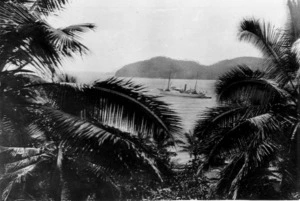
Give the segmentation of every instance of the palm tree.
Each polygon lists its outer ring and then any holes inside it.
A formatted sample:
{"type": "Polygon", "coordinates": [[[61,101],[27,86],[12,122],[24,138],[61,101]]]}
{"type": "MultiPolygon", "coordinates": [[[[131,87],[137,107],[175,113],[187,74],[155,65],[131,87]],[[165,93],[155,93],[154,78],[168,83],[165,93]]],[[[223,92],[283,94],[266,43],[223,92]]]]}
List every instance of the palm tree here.
{"type": "MultiPolygon", "coordinates": [[[[10,147],[3,147],[3,153],[11,154],[11,149],[21,149],[21,147],[12,147],[27,144],[33,144],[33,147],[25,146],[30,149],[43,149],[43,154],[22,156],[12,163],[3,159],[3,164],[9,167],[13,166],[13,172],[6,167],[2,182],[13,185],[23,177],[25,182],[27,176],[34,174],[40,175],[36,173],[45,163],[40,163],[46,157],[47,167],[57,169],[55,177],[64,178],[64,169],[70,174],[74,168],[74,175],[78,175],[81,169],[93,168],[91,172],[101,177],[106,176],[104,181],[109,180],[109,184],[114,184],[113,179],[115,175],[131,176],[135,173],[150,174],[152,178],[162,179],[160,172],[156,166],[162,162],[152,145],[150,146],[141,141],[136,133],[141,133],[146,136],[160,135],[167,139],[172,139],[172,133],[179,131],[178,119],[170,109],[162,102],[151,96],[146,96],[141,93],[141,87],[129,82],[124,82],[114,79],[110,79],[106,81],[97,82],[92,86],[80,86],[70,83],[47,83],[26,85],[19,90],[11,89],[4,93],[2,103],[4,107],[2,111],[4,132],[20,129],[19,131],[13,131],[9,133],[16,133],[23,132],[22,138],[9,136],[5,138],[10,147]],[[87,167],[77,161],[84,161],[92,167],[87,167]],[[45,155],[48,150],[49,143],[52,147],[51,152],[45,155]],[[33,169],[27,169],[29,164],[33,169]],[[23,94],[16,97],[18,93],[23,94]],[[31,89],[39,89],[34,91],[31,89]]],[[[61,198],[70,195],[65,192],[72,192],[72,188],[65,190],[65,179],[63,179],[60,193],[61,198]]],[[[11,188],[8,184],[3,191],[4,197],[11,188]]],[[[54,172],[51,168],[48,172],[54,172]]],[[[97,180],[103,183],[103,179],[97,180]]]]}
{"type": "MultiPolygon", "coordinates": [[[[8,2],[7,4],[5,1],[0,3],[0,20],[1,24],[0,29],[0,71],[14,68],[15,69],[27,68],[30,66],[36,69],[35,73],[39,73],[40,76],[45,75],[50,75],[61,72],[59,67],[61,66],[64,57],[72,57],[76,53],[85,54],[88,49],[78,40],[79,34],[94,28],[94,24],[86,24],[74,25],[63,28],[56,29],[49,25],[44,19],[43,15],[33,12],[31,8],[27,8],[22,4],[8,2]]],[[[40,8],[35,4],[35,9],[40,8]]],[[[49,6],[50,11],[53,6],[49,6]]]]}
{"type": "Polygon", "coordinates": [[[285,29],[277,29],[269,23],[254,19],[244,19],[240,25],[239,36],[240,40],[249,42],[255,45],[265,56],[265,62],[262,70],[252,70],[250,66],[240,65],[220,77],[216,84],[216,92],[220,105],[207,111],[198,122],[194,131],[199,138],[198,154],[206,154],[206,160],[199,168],[199,172],[215,166],[222,167],[221,176],[217,184],[217,192],[227,198],[254,199],[291,198],[291,194],[298,191],[296,185],[299,180],[297,176],[297,148],[299,144],[299,110],[298,106],[299,94],[299,50],[297,46],[300,32],[300,2],[289,0],[288,5],[290,17],[285,29]]]}
{"type": "Polygon", "coordinates": [[[0,39],[1,70],[0,77],[0,131],[0,149],[1,168],[0,187],[2,200],[13,199],[42,199],[46,196],[55,199],[85,199],[91,196],[95,198],[112,198],[108,192],[119,191],[121,178],[135,178],[138,174],[142,178],[161,181],[162,176],[157,166],[160,156],[153,147],[144,142],[140,136],[144,136],[153,139],[163,139],[167,141],[172,141],[174,133],[180,132],[179,119],[167,104],[150,95],[146,95],[144,88],[129,81],[118,80],[114,78],[103,81],[98,81],[91,85],[82,85],[74,83],[66,83],[50,82],[39,77],[42,74],[51,75],[54,81],[62,59],[67,56],[72,57],[75,52],[85,53],[88,49],[76,39],[78,34],[94,27],[93,25],[87,24],[59,29],[54,29],[41,18],[41,14],[47,14],[54,9],[60,8],[66,1],[49,1],[49,6],[44,6],[43,1],[36,1],[31,7],[27,5],[33,1],[0,2],[0,39]],[[52,5],[53,2],[62,2],[52,5]],[[11,65],[15,66],[12,71],[11,65]]]}

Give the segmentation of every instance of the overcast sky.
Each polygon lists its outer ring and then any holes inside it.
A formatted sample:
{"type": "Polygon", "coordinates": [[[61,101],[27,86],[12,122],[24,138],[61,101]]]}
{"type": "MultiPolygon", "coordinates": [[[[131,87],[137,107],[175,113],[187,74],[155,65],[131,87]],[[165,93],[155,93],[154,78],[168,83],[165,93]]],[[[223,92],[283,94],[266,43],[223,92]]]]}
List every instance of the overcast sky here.
{"type": "Polygon", "coordinates": [[[279,27],[284,24],[287,10],[286,5],[286,0],[73,0],[64,11],[49,19],[51,24],[56,27],[88,22],[96,24],[97,28],[94,32],[84,34],[82,38],[83,43],[90,48],[91,53],[83,58],[78,57],[73,60],[65,62],[65,68],[69,70],[84,71],[112,72],[127,64],[141,60],[145,60],[157,56],[164,56],[176,59],[181,59],[197,61],[202,64],[211,64],[224,59],[229,59],[241,56],[260,56],[260,53],[251,45],[237,40],[237,33],[239,22],[246,17],[253,17],[263,19],[270,22],[279,27]]]}

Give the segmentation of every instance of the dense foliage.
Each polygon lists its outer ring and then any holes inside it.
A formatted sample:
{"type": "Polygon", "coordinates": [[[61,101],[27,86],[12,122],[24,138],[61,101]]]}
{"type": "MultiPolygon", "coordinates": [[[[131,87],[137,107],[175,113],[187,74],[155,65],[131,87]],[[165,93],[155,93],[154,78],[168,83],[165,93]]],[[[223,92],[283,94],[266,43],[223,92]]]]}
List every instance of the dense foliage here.
{"type": "Polygon", "coordinates": [[[76,54],[85,54],[89,50],[79,40],[79,34],[95,29],[93,24],[74,25],[57,29],[47,23],[46,17],[64,8],[68,1],[64,0],[19,0],[7,1],[0,1],[0,186],[1,200],[110,200],[209,199],[299,199],[299,161],[298,157],[299,137],[299,108],[300,88],[299,75],[300,53],[299,49],[300,25],[300,1],[288,0],[289,16],[286,27],[278,29],[266,22],[250,18],[243,20],[240,25],[239,38],[253,44],[264,54],[265,62],[260,70],[253,70],[251,66],[241,65],[222,75],[217,81],[216,90],[219,105],[206,111],[198,121],[193,132],[186,133],[180,138],[180,119],[168,105],[155,96],[149,95],[143,86],[115,78],[95,82],[90,85],[76,83],[76,78],[65,74],[62,67],[64,58],[71,58],[76,54]],[[180,146],[181,150],[190,154],[191,160],[185,165],[174,164],[171,157],[177,154],[173,151],[174,146],[180,146]]]}
{"type": "Polygon", "coordinates": [[[65,28],[55,29],[46,22],[45,17],[54,11],[63,7],[68,1],[37,1],[1,1],[0,6],[0,55],[1,59],[0,78],[0,161],[0,184],[1,200],[8,200],[24,199],[29,200],[65,200],[134,199],[141,199],[147,195],[143,190],[157,189],[160,184],[170,172],[170,161],[168,147],[173,146],[176,140],[175,134],[180,132],[180,120],[173,111],[169,109],[168,105],[153,96],[147,95],[143,87],[128,81],[124,81],[112,78],[104,81],[98,81],[90,85],[82,85],[71,82],[77,80],[62,73],[61,65],[64,57],[73,57],[75,53],[81,54],[86,53],[88,49],[78,41],[77,35],[95,27],[91,24],[73,25],[65,28]]]}
{"type": "Polygon", "coordinates": [[[300,61],[298,44],[300,35],[300,1],[293,1],[288,1],[289,17],[286,27],[278,29],[266,22],[250,18],[243,20],[240,25],[239,36],[240,40],[252,43],[263,53],[266,61],[261,70],[252,70],[248,65],[240,65],[220,77],[216,85],[216,93],[218,98],[219,106],[208,110],[197,123],[194,133],[198,138],[197,154],[205,156],[205,160],[199,167],[199,174],[217,168],[221,168],[220,178],[217,183],[216,194],[227,198],[242,199],[294,199],[299,198],[299,161],[298,157],[299,135],[299,67],[300,61]]]}

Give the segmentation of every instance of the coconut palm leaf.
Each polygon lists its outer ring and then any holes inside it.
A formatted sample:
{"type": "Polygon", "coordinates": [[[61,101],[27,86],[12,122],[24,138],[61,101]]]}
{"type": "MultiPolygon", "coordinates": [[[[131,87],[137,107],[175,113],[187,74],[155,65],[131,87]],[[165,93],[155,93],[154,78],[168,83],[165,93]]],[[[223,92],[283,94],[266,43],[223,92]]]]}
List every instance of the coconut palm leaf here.
{"type": "Polygon", "coordinates": [[[138,168],[142,168],[161,180],[159,171],[155,166],[154,161],[150,158],[145,149],[134,141],[130,135],[113,128],[111,128],[97,124],[97,125],[60,111],[44,107],[40,110],[47,116],[50,121],[55,121],[56,123],[53,127],[53,132],[63,133],[62,140],[62,146],[67,151],[92,158],[94,163],[98,163],[104,167],[118,172],[129,173],[138,168]]]}
{"type": "Polygon", "coordinates": [[[280,132],[281,128],[278,124],[283,122],[282,118],[268,112],[271,108],[259,106],[247,106],[243,107],[241,106],[237,107],[233,106],[220,106],[222,107],[213,108],[207,111],[198,122],[198,123],[195,127],[195,134],[201,143],[198,147],[198,151],[208,154],[205,150],[209,150],[209,156],[218,155],[219,152],[223,152],[223,154],[239,151],[241,149],[247,144],[251,138],[255,139],[265,139],[270,137],[274,132],[280,132]]]}
{"type": "Polygon", "coordinates": [[[37,155],[42,153],[42,149],[40,148],[22,147],[8,147],[0,146],[0,154],[3,155],[3,154],[8,155],[11,157],[18,157],[25,158],[37,155]]]}
{"type": "MultiPolygon", "coordinates": [[[[23,163],[22,162],[18,164],[20,168],[15,171],[5,173],[5,174],[0,177],[1,190],[2,196],[2,200],[7,200],[9,196],[11,191],[13,188],[14,184],[19,184],[26,181],[26,178],[31,175],[36,171],[38,171],[40,164],[43,164],[44,161],[47,161],[47,159],[43,159],[39,158],[39,159],[35,161],[35,160],[30,161],[30,163],[29,164],[27,160],[25,163],[23,163]],[[21,165],[22,164],[24,165],[24,167],[21,165]],[[27,166],[26,164],[27,162],[27,166]]],[[[12,168],[13,169],[8,169],[10,170],[14,169],[12,168]]]]}
{"type": "Polygon", "coordinates": [[[43,72],[45,71],[45,64],[53,73],[55,69],[52,65],[57,66],[61,64],[61,61],[64,56],[72,56],[72,53],[79,53],[81,54],[86,52],[87,48],[77,40],[78,38],[78,34],[84,32],[88,29],[91,29],[95,26],[91,24],[76,25],[68,27],[64,30],[63,28],[59,29],[55,29],[48,24],[37,15],[29,12],[26,8],[20,5],[5,3],[0,3],[0,25],[1,29],[0,34],[1,35],[0,39],[1,43],[0,50],[0,54],[3,62],[10,62],[14,64],[16,62],[30,63],[43,72]],[[15,57],[19,55],[19,59],[15,57]]]}
{"type": "Polygon", "coordinates": [[[86,32],[90,30],[92,30],[96,27],[92,24],[77,24],[79,25],[74,25],[64,28],[60,28],[56,29],[50,26],[44,27],[46,28],[49,35],[49,39],[51,42],[56,48],[58,50],[62,52],[64,56],[70,56],[73,54],[79,52],[77,53],[83,54],[87,53],[88,48],[78,41],[79,36],[78,34],[86,32]]]}
{"type": "Polygon", "coordinates": [[[280,172],[279,174],[277,170],[273,170],[270,168],[265,167],[258,169],[255,171],[251,172],[251,175],[248,174],[244,179],[240,181],[239,186],[240,186],[239,191],[239,193],[237,199],[244,198],[251,199],[256,199],[258,194],[262,195],[261,198],[266,199],[278,199],[283,198],[279,195],[280,193],[274,189],[274,186],[278,185],[281,179],[280,172]]]}
{"type": "Polygon", "coordinates": [[[227,151],[229,154],[232,150],[234,152],[242,150],[248,144],[250,139],[255,140],[263,140],[269,137],[275,132],[278,132],[278,122],[269,114],[262,114],[262,115],[251,118],[244,121],[231,128],[227,131],[221,133],[222,137],[217,141],[211,151],[209,156],[213,157],[221,153],[225,155],[227,151]]]}
{"type": "Polygon", "coordinates": [[[47,142],[51,142],[51,138],[49,138],[46,134],[46,132],[42,131],[45,129],[40,129],[39,126],[34,123],[29,124],[26,128],[25,126],[25,133],[27,133],[29,135],[33,142],[37,142],[42,143],[47,142]]]}
{"type": "Polygon", "coordinates": [[[90,23],[83,23],[85,24],[72,25],[67,27],[61,28],[61,29],[64,33],[77,38],[79,37],[75,34],[77,34],[84,33],[95,29],[95,25],[90,23]]]}
{"type": "MultiPolygon", "coordinates": [[[[246,189],[241,187],[246,184],[245,182],[252,179],[252,183],[254,178],[254,177],[261,179],[269,175],[271,171],[265,171],[270,167],[270,163],[274,158],[274,154],[278,149],[278,145],[269,140],[257,142],[250,142],[246,150],[233,154],[231,159],[229,163],[223,168],[220,174],[221,175],[220,179],[217,184],[216,189],[219,194],[227,194],[227,198],[235,199],[240,196],[241,192],[239,191],[246,191],[246,189]],[[269,174],[257,174],[262,171],[269,174]]],[[[274,176],[278,177],[278,173],[274,176]]],[[[251,186],[251,182],[247,185],[251,186]]],[[[273,178],[269,178],[268,183],[271,179],[273,178]]],[[[204,163],[203,167],[206,165],[204,163]]],[[[208,159],[205,163],[207,163],[208,159]]]]}
{"type": "Polygon", "coordinates": [[[107,192],[111,198],[120,199],[121,191],[119,182],[114,178],[120,179],[122,176],[116,175],[104,168],[98,164],[92,163],[85,158],[78,157],[74,158],[68,160],[64,162],[64,169],[63,173],[65,192],[68,192],[64,195],[60,197],[62,198],[64,196],[71,200],[86,199],[91,193],[95,193],[95,199],[104,199],[101,194],[101,190],[103,193],[103,189],[109,190],[111,192],[107,192]],[[80,184],[85,184],[85,188],[80,188],[80,184]]]}
{"type": "Polygon", "coordinates": [[[237,125],[245,121],[250,121],[248,124],[249,126],[252,118],[265,114],[271,110],[269,105],[264,106],[258,105],[249,105],[245,106],[239,105],[225,105],[212,108],[205,111],[197,122],[194,129],[195,134],[199,140],[214,136],[212,133],[219,135],[219,132],[222,132],[222,130],[227,129],[235,125],[237,125]]]}
{"type": "Polygon", "coordinates": [[[5,165],[5,173],[8,174],[17,171],[19,169],[21,169],[31,165],[38,162],[38,161],[47,156],[46,154],[41,154],[39,155],[35,155],[21,160],[15,161],[17,162],[7,163],[5,165]]]}
{"type": "Polygon", "coordinates": [[[121,194],[121,190],[116,182],[114,177],[118,178],[118,175],[114,175],[113,173],[106,170],[106,169],[99,165],[94,163],[88,162],[87,163],[85,159],[79,160],[81,159],[75,161],[75,162],[79,168],[79,174],[83,175],[84,174],[90,174],[95,180],[96,178],[96,183],[99,182],[104,182],[113,187],[116,192],[118,192],[118,194],[121,194]]]}
{"type": "MultiPolygon", "coordinates": [[[[88,162],[84,164],[82,168],[83,171],[86,171],[90,173],[95,176],[96,176],[96,178],[101,180],[102,181],[107,182],[114,186],[116,190],[120,190],[117,185],[115,181],[114,180],[113,176],[112,176],[110,171],[109,173],[106,169],[99,165],[89,162],[88,162]]],[[[77,159],[76,162],[79,162],[77,159]]]]}
{"type": "Polygon", "coordinates": [[[246,108],[241,107],[237,108],[228,106],[221,107],[212,109],[206,113],[207,119],[198,122],[201,124],[196,127],[195,131],[198,135],[201,144],[198,148],[198,154],[206,154],[205,160],[199,168],[198,172],[214,166],[221,160],[230,161],[221,172],[221,177],[217,186],[217,192],[220,194],[227,193],[234,198],[238,197],[244,189],[240,189],[242,184],[246,178],[250,179],[254,171],[258,171],[263,167],[269,167],[265,163],[266,161],[270,162],[274,160],[277,152],[282,148],[280,138],[284,123],[277,116],[272,113],[266,113],[271,110],[265,107],[263,111],[259,106],[246,108]],[[203,126],[204,122],[211,125],[203,126]]]}
{"type": "MultiPolygon", "coordinates": [[[[289,82],[291,82],[291,75],[295,73],[298,69],[297,58],[297,54],[291,51],[292,46],[295,41],[295,36],[293,33],[289,33],[285,31],[280,31],[279,29],[275,29],[272,25],[253,19],[246,19],[241,22],[240,28],[239,35],[240,40],[249,42],[253,44],[258,47],[267,59],[265,71],[267,72],[267,76],[272,79],[276,80],[280,85],[284,85],[289,82]]],[[[291,21],[291,26],[297,26],[294,16],[291,21]]],[[[298,9],[294,9],[293,14],[298,9]]]]}
{"type": "Polygon", "coordinates": [[[39,14],[42,14],[47,16],[56,11],[58,11],[64,9],[64,6],[70,1],[66,0],[14,0],[12,1],[8,0],[4,0],[1,2],[8,3],[12,3],[14,4],[26,6],[27,9],[31,12],[35,12],[39,14]]]}
{"type": "Polygon", "coordinates": [[[247,19],[242,21],[239,35],[241,40],[250,42],[261,50],[267,61],[263,72],[251,70],[248,66],[239,66],[221,77],[215,86],[219,102],[223,105],[208,110],[198,122],[195,131],[199,139],[198,154],[205,154],[205,161],[199,168],[199,172],[215,165],[221,169],[221,175],[217,187],[217,193],[232,199],[266,199],[274,198],[279,199],[280,194],[285,191],[290,192],[284,195],[286,199],[292,191],[296,192],[295,180],[290,175],[296,175],[296,140],[290,140],[298,137],[294,135],[298,129],[297,106],[299,89],[299,84],[296,79],[299,68],[299,54],[297,47],[299,32],[299,1],[289,1],[288,5],[291,17],[285,30],[276,29],[269,24],[253,19],[247,19]],[[274,181],[279,185],[280,189],[274,190],[274,181]]]}
{"type": "Polygon", "coordinates": [[[288,15],[289,15],[286,26],[285,32],[287,33],[286,37],[288,37],[289,41],[287,41],[291,44],[292,44],[297,40],[299,39],[300,35],[300,25],[299,27],[300,21],[300,5],[298,1],[290,0],[288,0],[287,4],[288,8],[288,15]]]}
{"type": "Polygon", "coordinates": [[[51,99],[63,110],[72,114],[79,115],[79,113],[84,111],[85,118],[92,119],[107,125],[115,127],[128,132],[139,133],[149,135],[156,133],[159,134],[166,134],[168,138],[172,137],[171,133],[176,133],[180,131],[180,121],[173,111],[169,109],[168,105],[159,100],[155,96],[145,95],[142,86],[136,85],[129,81],[127,82],[113,78],[104,81],[98,82],[91,86],[85,85],[80,85],[68,83],[52,83],[36,85],[30,85],[26,88],[41,88],[47,92],[47,98],[51,99]]]}
{"type": "Polygon", "coordinates": [[[9,197],[10,193],[10,192],[14,186],[14,184],[18,184],[26,182],[27,177],[28,177],[35,173],[39,171],[39,165],[43,163],[46,160],[40,160],[40,161],[34,164],[30,165],[11,173],[5,174],[5,176],[1,178],[1,184],[4,188],[6,182],[7,184],[5,189],[1,191],[2,193],[2,199],[5,200],[9,197]]]}
{"type": "Polygon", "coordinates": [[[218,100],[222,102],[231,101],[233,100],[238,103],[242,103],[249,102],[253,104],[261,104],[266,105],[267,103],[278,102],[283,99],[290,95],[278,85],[275,81],[265,78],[264,73],[258,71],[254,71],[246,65],[242,65],[226,73],[220,77],[216,84],[216,92],[218,96],[218,100]]]}
{"type": "Polygon", "coordinates": [[[242,173],[242,168],[246,169],[245,158],[245,153],[243,152],[241,153],[236,155],[232,161],[224,168],[220,174],[221,175],[220,179],[217,184],[216,191],[220,194],[222,194],[229,191],[229,190],[232,186],[232,181],[236,178],[239,173],[242,173]]]}
{"type": "MultiPolygon", "coordinates": [[[[70,1],[68,0],[31,0],[32,3],[33,3],[30,8],[31,11],[34,11],[39,13],[40,14],[46,15],[46,16],[59,10],[65,9],[64,8],[64,6],[70,1]]],[[[31,1],[30,0],[26,0],[29,1],[31,1]]],[[[21,0],[22,1],[24,0],[21,0]]]]}
{"type": "Polygon", "coordinates": [[[281,50],[284,46],[284,44],[282,38],[283,37],[281,32],[269,23],[263,22],[259,22],[261,21],[251,18],[253,19],[246,19],[242,20],[239,27],[240,27],[239,32],[239,38],[240,40],[252,43],[255,46],[263,53],[265,57],[272,59],[276,64],[280,65],[281,63],[280,56],[281,58],[281,50]]]}

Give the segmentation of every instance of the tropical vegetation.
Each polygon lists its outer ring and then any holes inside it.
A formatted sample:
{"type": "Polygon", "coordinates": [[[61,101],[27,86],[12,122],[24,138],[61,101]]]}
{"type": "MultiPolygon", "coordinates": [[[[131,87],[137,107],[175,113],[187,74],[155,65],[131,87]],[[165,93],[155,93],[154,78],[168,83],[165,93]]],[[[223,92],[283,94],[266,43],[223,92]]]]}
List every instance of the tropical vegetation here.
{"type": "Polygon", "coordinates": [[[96,81],[91,85],[77,83],[76,78],[65,73],[62,66],[64,59],[88,53],[88,48],[78,39],[81,34],[94,29],[95,25],[87,23],[60,28],[55,28],[47,22],[47,17],[64,8],[70,2],[66,0],[5,0],[0,2],[0,190],[1,200],[77,200],[206,199],[299,199],[299,161],[298,157],[299,137],[299,110],[300,86],[299,76],[300,54],[300,0],[288,0],[289,18],[284,28],[278,28],[264,21],[252,18],[241,20],[238,39],[251,43],[263,53],[265,62],[259,70],[254,70],[249,66],[240,64],[218,78],[215,88],[219,105],[204,112],[196,123],[194,130],[181,135],[180,119],[172,109],[157,97],[148,94],[145,88],[132,82],[114,78],[96,81]],[[174,146],[180,147],[181,151],[189,153],[191,160],[185,165],[177,165],[170,159],[176,154],[174,146]]]}
{"type": "Polygon", "coordinates": [[[250,66],[244,65],[239,65],[221,76],[216,83],[216,92],[219,105],[206,111],[198,121],[194,131],[198,139],[197,154],[204,156],[205,160],[198,166],[198,175],[216,168],[221,171],[215,187],[215,191],[219,198],[234,199],[299,199],[299,161],[298,157],[299,137],[299,92],[300,88],[299,75],[300,56],[299,51],[300,23],[300,1],[288,0],[289,17],[285,27],[280,29],[265,21],[252,18],[241,20],[238,39],[251,43],[261,51],[265,58],[265,62],[261,70],[252,70],[250,66]]]}
{"type": "Polygon", "coordinates": [[[167,104],[150,95],[146,95],[144,88],[129,81],[120,80],[113,78],[103,81],[97,81],[91,85],[83,85],[72,82],[77,80],[64,74],[62,68],[63,58],[72,57],[77,53],[84,54],[89,50],[78,39],[81,33],[94,29],[94,24],[73,25],[63,28],[53,28],[46,20],[48,15],[64,7],[69,2],[64,0],[42,1],[38,0],[32,1],[17,0],[0,2],[0,105],[0,165],[0,191],[2,200],[14,200],[18,199],[33,200],[74,200],[125,199],[141,199],[147,196],[147,192],[158,187],[169,172],[170,164],[167,147],[173,146],[176,139],[175,134],[180,131],[180,120],[167,104]]]}

